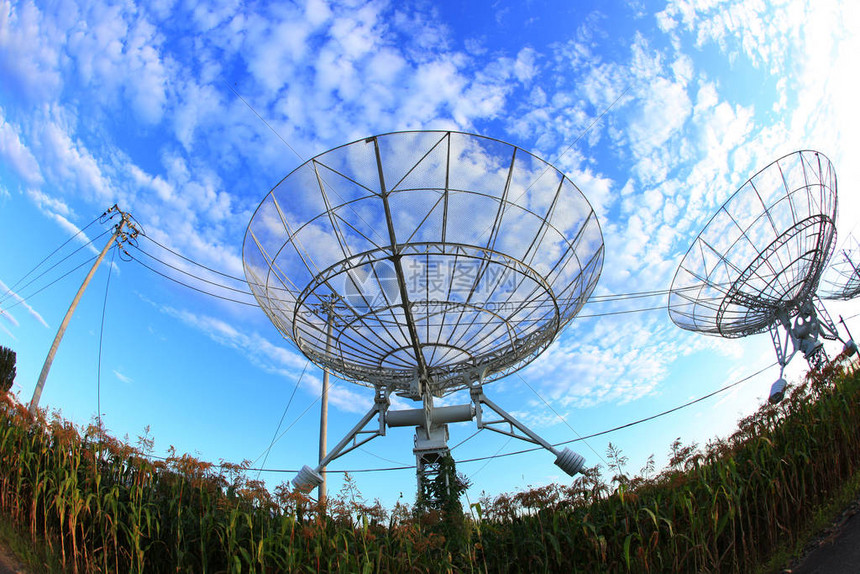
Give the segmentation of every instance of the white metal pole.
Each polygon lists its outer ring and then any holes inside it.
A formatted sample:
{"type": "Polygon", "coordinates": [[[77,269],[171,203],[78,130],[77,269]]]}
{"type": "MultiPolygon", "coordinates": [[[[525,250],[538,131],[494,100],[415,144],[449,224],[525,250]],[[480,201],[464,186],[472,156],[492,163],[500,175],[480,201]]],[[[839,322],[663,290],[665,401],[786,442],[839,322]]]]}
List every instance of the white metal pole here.
{"type": "MultiPolygon", "coordinates": [[[[327,453],[327,426],[328,404],[329,370],[324,368],[321,399],[320,431],[319,450],[319,461],[321,464],[327,453]]],[[[318,500],[320,504],[324,504],[326,499],[326,471],[324,466],[320,471],[322,482],[318,488],[318,500]]],[[[329,309],[328,320],[326,346],[326,355],[330,353],[332,330],[333,309],[329,309]]]]}
{"type": "Polygon", "coordinates": [[[105,256],[111,246],[121,231],[126,222],[125,218],[122,218],[113,235],[102,250],[78,291],[69,308],[59,328],[41,371],[29,408],[31,412],[35,412],[38,406],[41,395],[49,372],[57,350],[72,316],[85,290],[105,256]]]}

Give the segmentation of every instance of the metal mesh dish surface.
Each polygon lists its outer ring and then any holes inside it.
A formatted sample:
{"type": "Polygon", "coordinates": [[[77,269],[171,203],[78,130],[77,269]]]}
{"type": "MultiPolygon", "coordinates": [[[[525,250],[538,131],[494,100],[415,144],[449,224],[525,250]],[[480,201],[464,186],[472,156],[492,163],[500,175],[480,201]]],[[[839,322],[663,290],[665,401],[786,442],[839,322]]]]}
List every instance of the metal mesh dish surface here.
{"type": "Polygon", "coordinates": [[[258,301],[278,329],[311,360],[353,382],[407,393],[422,379],[437,396],[461,389],[482,374],[487,382],[524,366],[546,348],[561,328],[576,315],[596,285],[603,263],[603,238],[594,210],[573,182],[548,163],[515,146],[482,136],[446,131],[414,131],[380,135],[347,144],[314,157],[290,173],[264,198],[249,223],[242,250],[246,279],[258,301]]]}
{"type": "Polygon", "coordinates": [[[673,280],[669,298],[669,312],[673,322],[684,329],[733,338],[767,331],[782,311],[793,317],[799,304],[814,294],[835,245],[835,223],[837,210],[836,177],[832,164],[823,154],[813,151],[798,151],[778,159],[747,180],[722,206],[695,240],[680,265],[673,280]]]}
{"type": "Polygon", "coordinates": [[[822,276],[818,294],[822,299],[839,300],[850,300],[860,295],[860,245],[855,237],[849,234],[842,247],[836,251],[830,263],[822,276]]]}

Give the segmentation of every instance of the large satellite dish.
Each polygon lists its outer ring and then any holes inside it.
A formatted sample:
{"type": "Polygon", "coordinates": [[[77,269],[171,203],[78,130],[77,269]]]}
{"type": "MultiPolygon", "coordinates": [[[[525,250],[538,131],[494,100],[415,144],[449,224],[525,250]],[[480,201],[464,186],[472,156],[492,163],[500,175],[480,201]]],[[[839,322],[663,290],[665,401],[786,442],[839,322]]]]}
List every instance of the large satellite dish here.
{"type": "Polygon", "coordinates": [[[695,240],[680,264],[672,283],[668,308],[673,322],[684,329],[734,339],[770,330],[780,365],[780,378],[772,389],[771,402],[781,400],[785,387],[782,371],[795,352],[801,351],[814,368],[827,360],[819,335],[831,339],[839,338],[835,327],[815,295],[821,277],[835,247],[837,204],[836,174],[831,163],[821,152],[798,151],[778,159],[747,180],[719,209],[695,240]],[[788,353],[789,340],[795,351],[788,353]],[[779,327],[787,332],[781,338],[779,327]]]}
{"type": "Polygon", "coordinates": [[[318,155],[291,172],[265,197],[250,221],[242,250],[245,275],[258,301],[276,327],[312,361],[347,380],[376,389],[376,405],[314,471],[306,466],[294,482],[301,489],[313,488],[325,463],[356,446],[359,432],[365,441],[384,433],[386,426],[416,426],[416,453],[420,478],[424,466],[447,451],[447,423],[477,418],[478,425],[540,444],[558,454],[557,464],[573,475],[582,465],[582,458],[566,449],[558,452],[486,398],[481,385],[518,370],[538,356],[582,307],[596,285],[603,264],[603,239],[595,212],[575,184],[553,166],[516,146],[482,136],[448,131],[416,131],[385,134],[353,142],[318,155]],[[473,404],[433,408],[433,398],[469,388],[473,404]],[[423,402],[423,409],[388,411],[388,397],[392,392],[423,402]],[[378,414],[380,427],[373,433],[362,429],[378,414]],[[494,411],[501,419],[482,418],[482,408],[494,411]]]}

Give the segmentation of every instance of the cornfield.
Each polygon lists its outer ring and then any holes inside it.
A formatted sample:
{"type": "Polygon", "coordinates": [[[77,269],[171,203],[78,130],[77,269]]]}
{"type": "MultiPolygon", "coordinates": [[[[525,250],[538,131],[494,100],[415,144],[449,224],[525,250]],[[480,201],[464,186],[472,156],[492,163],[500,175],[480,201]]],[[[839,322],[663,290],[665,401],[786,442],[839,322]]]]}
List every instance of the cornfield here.
{"type": "Polygon", "coordinates": [[[259,482],[246,478],[246,465],[212,465],[175,452],[162,461],[148,456],[152,440],[144,434],[135,448],[110,437],[95,424],[83,429],[40,412],[35,417],[5,393],[0,401],[0,512],[21,531],[52,546],[69,572],[670,572],[754,572],[781,544],[790,543],[819,506],[828,501],[853,475],[860,459],[860,375],[835,363],[822,373],[811,375],[777,406],[766,406],[742,422],[734,435],[700,449],[675,442],[669,467],[655,476],[627,477],[618,451],[609,452],[616,475],[607,485],[595,466],[568,485],[553,485],[473,503],[472,513],[452,528],[451,517],[415,513],[400,504],[389,513],[378,504],[366,505],[348,480],[346,490],[322,509],[281,484],[272,494],[259,482]]]}

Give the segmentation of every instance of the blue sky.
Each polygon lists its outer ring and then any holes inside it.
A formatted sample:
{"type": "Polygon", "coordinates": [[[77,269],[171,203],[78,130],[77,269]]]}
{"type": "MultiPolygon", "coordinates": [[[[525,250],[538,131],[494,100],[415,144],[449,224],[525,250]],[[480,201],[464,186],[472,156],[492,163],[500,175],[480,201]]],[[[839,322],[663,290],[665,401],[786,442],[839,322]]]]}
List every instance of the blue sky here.
{"type": "MultiPolygon", "coordinates": [[[[116,202],[135,216],[151,239],[213,270],[242,277],[241,246],[252,212],[274,184],[311,156],[362,137],[401,129],[455,129],[498,138],[533,152],[566,173],[587,196],[599,217],[607,248],[597,295],[668,289],[679,260],[713,213],[753,172],[794,149],[817,149],[832,159],[839,177],[839,242],[858,224],[858,121],[856,69],[860,68],[860,9],[852,2],[541,2],[215,2],[205,5],[170,0],[150,3],[0,3],[0,291],[5,292],[46,255],[116,202]]],[[[111,432],[134,439],[149,424],[160,455],[171,445],[211,461],[258,460],[268,445],[307,361],[281,337],[260,309],[205,296],[164,279],[133,261],[115,259],[111,277],[101,350],[101,411],[111,432]]],[[[595,317],[587,316],[666,305],[666,296],[588,304],[548,351],[520,373],[487,386],[487,394],[553,443],[571,439],[665,410],[753,373],[775,361],[768,335],[729,341],[679,330],[663,310],[595,317]]],[[[775,366],[732,391],[656,421],[574,445],[590,465],[602,463],[609,440],[630,457],[629,470],[636,471],[652,452],[662,466],[673,439],[702,442],[727,432],[764,400],[778,370],[775,366]]],[[[0,314],[0,342],[18,352],[17,391],[28,401],[56,329],[85,272],[83,268],[29,298],[33,291],[94,254],[107,239],[97,222],[78,237],[95,241],[41,280],[14,292],[27,300],[0,314]]],[[[109,265],[101,267],[66,333],[41,403],[83,425],[97,412],[100,330],[109,265]]],[[[293,426],[273,447],[266,467],[292,469],[316,461],[320,371],[309,366],[281,427],[293,426]]],[[[567,480],[546,451],[459,466],[474,481],[470,497],[567,480]]],[[[332,464],[331,469],[360,469],[413,464],[411,431],[396,429],[332,464]]],[[[370,406],[373,394],[361,387],[337,381],[331,393],[329,445],[338,440],[370,406]]],[[[407,471],[358,474],[361,492],[388,505],[414,497],[414,473],[407,471]]],[[[455,458],[466,459],[530,446],[485,431],[454,450],[455,458]]],[[[241,284],[187,263],[145,239],[140,246],[163,260],[219,283],[241,284]]],[[[473,423],[451,426],[451,446],[475,432],[473,423]]],[[[858,313],[857,301],[827,306],[833,316],[858,313]]],[[[262,473],[271,486],[293,474],[262,473]]],[[[796,378],[806,365],[796,358],[787,373],[796,378]]],[[[331,475],[330,491],[339,489],[339,476],[331,475]]],[[[18,301],[6,295],[0,309],[18,301]]]]}

